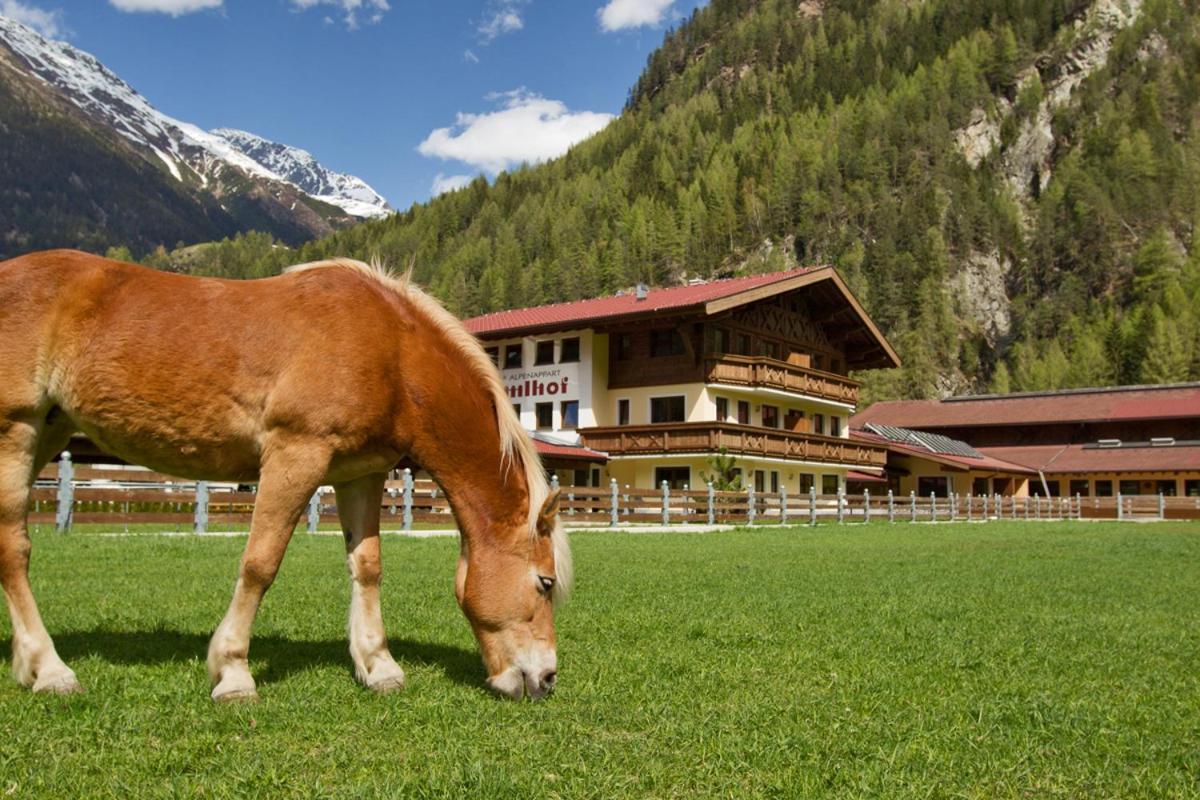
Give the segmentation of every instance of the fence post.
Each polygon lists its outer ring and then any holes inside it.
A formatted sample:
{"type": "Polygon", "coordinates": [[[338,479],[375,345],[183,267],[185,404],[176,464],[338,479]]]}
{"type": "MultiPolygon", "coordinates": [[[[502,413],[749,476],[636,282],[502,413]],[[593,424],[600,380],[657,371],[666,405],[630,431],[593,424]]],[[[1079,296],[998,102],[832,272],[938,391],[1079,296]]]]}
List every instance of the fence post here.
{"type": "Polygon", "coordinates": [[[1074,518],[1078,520],[1082,520],[1082,508],[1081,497],[1080,493],[1076,493],[1075,498],[1076,509],[1075,510],[1074,518]]]}
{"type": "Polygon", "coordinates": [[[837,522],[839,525],[844,522],[845,500],[844,490],[839,487],[837,495],[837,522]]]}
{"type": "Polygon", "coordinates": [[[1123,510],[1122,493],[1118,491],[1116,496],[1117,516],[1118,521],[1122,521],[1124,517],[1123,510]]]}
{"type": "Polygon", "coordinates": [[[69,532],[72,523],[73,513],[73,465],[70,453],[64,450],[59,465],[57,495],[56,528],[59,533],[69,532]]]}
{"type": "Polygon", "coordinates": [[[411,531],[413,524],[413,503],[414,483],[412,473],[410,468],[405,468],[403,475],[403,502],[402,525],[404,531],[411,531]]]}
{"type": "Polygon", "coordinates": [[[207,532],[208,520],[209,486],[207,481],[200,481],[196,484],[195,495],[194,532],[197,534],[203,534],[207,532]]]}
{"type": "Polygon", "coordinates": [[[889,488],[888,493],[887,507],[888,509],[888,519],[889,523],[894,523],[894,499],[893,490],[889,488]]]}
{"type": "Polygon", "coordinates": [[[753,525],[756,518],[756,504],[755,489],[752,483],[748,488],[748,509],[747,513],[749,525],[753,525]]]}
{"type": "Polygon", "coordinates": [[[954,492],[950,492],[948,498],[948,503],[949,517],[952,522],[956,520],[958,511],[958,495],[954,492]]]}
{"type": "Polygon", "coordinates": [[[567,496],[569,507],[567,511],[567,516],[574,516],[576,512],[575,505],[575,494],[572,486],[572,491],[569,491],[567,496]]]}
{"type": "Polygon", "coordinates": [[[319,487],[309,501],[307,519],[307,532],[310,534],[316,534],[320,518],[320,498],[321,492],[319,487]]]}
{"type": "Polygon", "coordinates": [[[910,491],[911,522],[915,523],[917,520],[917,507],[915,491],[910,491]]]}
{"type": "Polygon", "coordinates": [[[1002,496],[998,492],[994,494],[994,499],[993,510],[996,517],[997,521],[1002,521],[1002,496]]]}
{"type": "Polygon", "coordinates": [[[937,523],[936,500],[936,496],[934,492],[930,492],[931,510],[931,523],[937,523]]]}
{"type": "Polygon", "coordinates": [[[664,480],[661,482],[662,502],[662,523],[664,527],[669,526],[669,487],[668,482],[664,480]]]}
{"type": "Polygon", "coordinates": [[[815,483],[810,487],[809,509],[810,525],[816,526],[817,521],[816,492],[815,483]]]}
{"type": "Polygon", "coordinates": [[[780,485],[780,502],[781,524],[786,525],[788,521],[788,503],[786,485],[780,485]]]}
{"type": "Polygon", "coordinates": [[[1158,496],[1158,518],[1160,521],[1165,519],[1165,500],[1164,495],[1161,491],[1158,496]]]}
{"type": "Polygon", "coordinates": [[[615,478],[610,479],[611,503],[610,527],[616,527],[618,523],[619,510],[618,484],[615,478]]]}
{"type": "Polygon", "coordinates": [[[986,494],[982,496],[983,501],[982,516],[982,521],[987,522],[989,518],[988,500],[988,496],[986,494]]]}
{"type": "Polygon", "coordinates": [[[715,491],[713,483],[710,481],[707,485],[707,501],[708,523],[710,526],[716,523],[715,505],[715,491]]]}
{"type": "Polygon", "coordinates": [[[870,495],[868,489],[864,489],[864,522],[869,523],[871,515],[870,502],[870,495]]]}
{"type": "Polygon", "coordinates": [[[560,490],[560,485],[557,473],[552,473],[550,479],[550,489],[552,493],[556,491],[560,490]]]}

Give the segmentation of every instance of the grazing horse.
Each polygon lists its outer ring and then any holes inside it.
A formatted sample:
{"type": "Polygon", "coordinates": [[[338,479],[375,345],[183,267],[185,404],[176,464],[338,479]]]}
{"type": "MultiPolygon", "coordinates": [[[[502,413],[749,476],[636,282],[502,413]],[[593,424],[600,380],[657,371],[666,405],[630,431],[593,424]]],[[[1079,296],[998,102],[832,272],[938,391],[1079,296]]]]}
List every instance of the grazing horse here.
{"type": "Polygon", "coordinates": [[[570,555],[537,453],[514,413],[495,367],[474,338],[434,300],[409,282],[357,261],[337,260],[297,266],[274,278],[236,282],[175,275],[71,251],[49,251],[0,262],[0,575],[13,625],[12,667],[15,680],[35,691],[68,693],[81,689],[73,671],[60,659],[42,622],[28,580],[30,545],[25,520],[33,479],[78,430],[115,457],[185,478],[259,483],[259,492],[231,604],[210,642],[207,661],[215,701],[255,697],[257,691],[247,662],[252,623],[306,503],[320,485],[333,484],[346,545],[351,584],[349,639],[356,677],[378,692],[403,687],[405,675],[388,650],[380,610],[380,513],[386,473],[407,457],[429,470],[449,499],[462,536],[454,593],[480,645],[489,687],[508,698],[542,697],[554,688],[557,669],[553,606],[570,585],[570,555]]]}

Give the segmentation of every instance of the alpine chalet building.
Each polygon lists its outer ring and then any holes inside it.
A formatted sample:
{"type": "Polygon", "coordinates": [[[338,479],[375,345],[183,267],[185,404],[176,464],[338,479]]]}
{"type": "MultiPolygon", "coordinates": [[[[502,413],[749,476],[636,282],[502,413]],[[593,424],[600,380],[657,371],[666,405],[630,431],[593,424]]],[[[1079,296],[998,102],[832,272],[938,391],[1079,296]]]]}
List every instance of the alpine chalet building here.
{"type": "Polygon", "coordinates": [[[701,486],[711,457],[723,449],[736,458],[745,484],[766,491],[837,493],[850,478],[880,476],[888,458],[884,447],[850,438],[849,420],[858,402],[859,384],[848,376],[851,370],[898,367],[898,356],[832,267],[818,267],[659,289],[646,289],[601,298],[492,313],[465,321],[498,365],[515,409],[564,486],[606,486],[610,480],[637,488],[701,486]]]}

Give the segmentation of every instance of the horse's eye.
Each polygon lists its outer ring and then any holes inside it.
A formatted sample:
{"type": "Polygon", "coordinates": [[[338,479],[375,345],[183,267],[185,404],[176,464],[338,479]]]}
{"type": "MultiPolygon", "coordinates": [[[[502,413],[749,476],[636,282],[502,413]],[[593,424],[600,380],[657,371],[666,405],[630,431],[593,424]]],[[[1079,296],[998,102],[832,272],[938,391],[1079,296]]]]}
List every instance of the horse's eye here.
{"type": "Polygon", "coordinates": [[[552,590],[555,583],[555,578],[553,577],[539,575],[538,580],[541,592],[545,594],[550,592],[552,590]]]}

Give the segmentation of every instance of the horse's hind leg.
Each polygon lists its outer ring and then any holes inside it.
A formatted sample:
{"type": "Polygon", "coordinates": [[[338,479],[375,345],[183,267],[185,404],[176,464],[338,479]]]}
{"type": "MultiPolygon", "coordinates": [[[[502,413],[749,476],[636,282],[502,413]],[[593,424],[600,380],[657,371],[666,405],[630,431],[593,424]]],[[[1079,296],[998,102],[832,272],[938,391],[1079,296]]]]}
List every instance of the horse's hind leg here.
{"type": "Polygon", "coordinates": [[[46,430],[44,423],[0,417],[0,578],[9,609],[13,627],[12,668],[14,679],[35,691],[66,693],[80,691],[81,687],[72,671],[59,657],[40,617],[28,579],[28,569],[31,547],[26,526],[26,517],[30,488],[38,470],[52,454],[55,446],[66,442],[60,430],[46,430]]]}
{"type": "Polygon", "coordinates": [[[382,692],[403,688],[405,680],[404,672],[396,663],[388,649],[382,619],[380,601],[381,559],[379,534],[381,503],[386,474],[367,476],[335,487],[339,515],[346,543],[348,565],[352,582],[349,621],[350,650],[358,680],[373,691],[382,692]]]}
{"type": "Polygon", "coordinates": [[[256,697],[256,687],[248,667],[248,654],[251,628],[263,596],[273,582],[299,517],[323,477],[328,466],[328,453],[323,447],[314,444],[266,448],[271,454],[262,467],[249,538],[242,558],[238,579],[229,609],[213,636],[208,651],[208,670],[213,683],[212,698],[218,701],[252,699],[256,697]]]}

